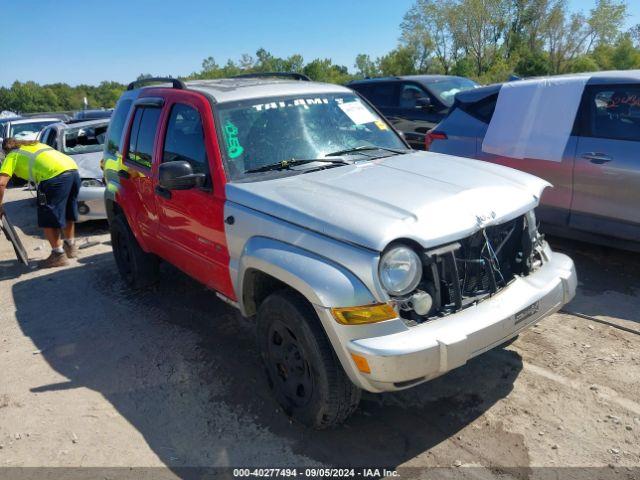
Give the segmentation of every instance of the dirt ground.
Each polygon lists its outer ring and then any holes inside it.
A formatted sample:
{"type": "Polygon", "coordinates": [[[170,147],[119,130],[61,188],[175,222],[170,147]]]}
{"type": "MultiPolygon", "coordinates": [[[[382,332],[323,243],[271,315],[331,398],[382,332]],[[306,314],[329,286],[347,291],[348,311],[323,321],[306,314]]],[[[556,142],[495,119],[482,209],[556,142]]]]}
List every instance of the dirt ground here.
{"type": "MultiPolygon", "coordinates": [[[[104,223],[81,225],[80,242],[101,242],[81,250],[81,257],[65,269],[41,271],[18,266],[8,241],[0,237],[0,466],[95,467],[169,467],[166,471],[176,475],[183,466],[385,466],[394,468],[435,466],[482,467],[494,473],[508,467],[523,467],[523,477],[536,477],[537,467],[597,467],[632,477],[640,472],[640,255],[552,238],[553,247],[571,254],[576,263],[580,280],[578,296],[563,312],[545,319],[507,348],[494,350],[434,381],[400,393],[379,395],[365,394],[358,412],[340,429],[318,432],[304,429],[281,414],[269,394],[255,345],[252,325],[214,295],[170,266],[163,266],[163,280],[156,290],[142,293],[128,291],[118,277],[104,223]],[[591,316],[625,329],[579,317],[575,313],[591,316]]],[[[32,259],[44,258],[49,253],[35,226],[35,205],[30,193],[16,187],[7,193],[6,210],[20,232],[32,259]]]]}

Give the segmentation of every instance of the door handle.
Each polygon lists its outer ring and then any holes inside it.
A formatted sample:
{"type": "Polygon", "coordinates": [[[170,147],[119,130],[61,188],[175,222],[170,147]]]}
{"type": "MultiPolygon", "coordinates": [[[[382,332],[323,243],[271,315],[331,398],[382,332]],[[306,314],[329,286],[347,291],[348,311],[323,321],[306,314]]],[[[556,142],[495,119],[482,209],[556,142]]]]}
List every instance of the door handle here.
{"type": "Polygon", "coordinates": [[[588,160],[592,163],[601,165],[609,162],[613,160],[613,158],[607,154],[595,152],[588,152],[583,154],[582,153],[582,158],[588,160]]]}
{"type": "Polygon", "coordinates": [[[166,188],[159,185],[157,185],[154,190],[156,194],[166,199],[171,199],[172,197],[171,191],[166,188]]]}
{"type": "Polygon", "coordinates": [[[130,177],[130,175],[128,171],[124,170],[120,169],[122,170],[118,170],[117,175],[118,173],[118,177],[125,179],[129,179],[130,177]]]}

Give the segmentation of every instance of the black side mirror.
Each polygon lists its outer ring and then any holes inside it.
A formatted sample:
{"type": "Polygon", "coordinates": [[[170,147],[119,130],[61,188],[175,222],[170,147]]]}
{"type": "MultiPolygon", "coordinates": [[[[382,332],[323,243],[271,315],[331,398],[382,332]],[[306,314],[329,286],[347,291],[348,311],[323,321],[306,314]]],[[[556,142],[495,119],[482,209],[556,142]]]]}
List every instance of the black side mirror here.
{"type": "Polygon", "coordinates": [[[416,108],[421,108],[419,109],[427,110],[431,109],[432,105],[431,101],[429,97],[421,97],[417,99],[416,100],[416,108]]]}
{"type": "Polygon", "coordinates": [[[186,190],[204,186],[207,176],[203,173],[194,173],[191,164],[185,161],[172,161],[170,162],[162,163],[159,168],[159,185],[168,190],[186,190]]]}

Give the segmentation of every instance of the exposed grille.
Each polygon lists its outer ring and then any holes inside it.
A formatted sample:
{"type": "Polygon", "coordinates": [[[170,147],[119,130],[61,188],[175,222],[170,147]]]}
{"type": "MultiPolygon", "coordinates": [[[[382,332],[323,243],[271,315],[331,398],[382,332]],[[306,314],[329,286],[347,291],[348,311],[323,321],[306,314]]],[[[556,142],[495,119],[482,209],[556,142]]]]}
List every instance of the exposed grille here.
{"type": "Polygon", "coordinates": [[[423,253],[424,274],[419,289],[428,292],[433,299],[433,305],[428,317],[441,316],[464,308],[498,292],[512,281],[515,275],[528,273],[532,248],[531,241],[527,232],[525,217],[522,216],[503,224],[487,227],[460,241],[436,249],[428,250],[423,253]]]}

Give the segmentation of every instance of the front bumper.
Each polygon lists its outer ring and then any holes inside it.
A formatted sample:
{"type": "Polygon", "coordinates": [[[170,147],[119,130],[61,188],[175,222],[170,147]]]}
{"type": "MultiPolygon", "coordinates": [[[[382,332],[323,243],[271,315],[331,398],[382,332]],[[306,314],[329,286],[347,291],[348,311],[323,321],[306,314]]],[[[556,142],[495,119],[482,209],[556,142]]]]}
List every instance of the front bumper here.
{"type": "Polygon", "coordinates": [[[92,220],[103,220],[107,218],[104,196],[105,192],[105,187],[81,187],[78,196],[78,201],[79,217],[78,222],[82,222],[92,220]]]}
{"type": "Polygon", "coordinates": [[[342,357],[343,366],[346,359],[351,363],[345,367],[351,379],[364,389],[375,392],[399,390],[432,379],[464,364],[470,359],[516,336],[519,332],[558,310],[574,297],[577,283],[575,268],[572,260],[565,255],[554,252],[548,262],[527,277],[518,277],[507,287],[491,298],[457,313],[391,334],[350,340],[346,346],[349,353],[354,353],[367,359],[371,373],[365,374],[358,371],[350,358],[342,357]]]}

